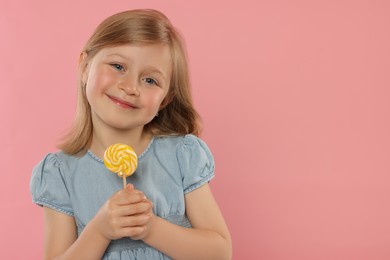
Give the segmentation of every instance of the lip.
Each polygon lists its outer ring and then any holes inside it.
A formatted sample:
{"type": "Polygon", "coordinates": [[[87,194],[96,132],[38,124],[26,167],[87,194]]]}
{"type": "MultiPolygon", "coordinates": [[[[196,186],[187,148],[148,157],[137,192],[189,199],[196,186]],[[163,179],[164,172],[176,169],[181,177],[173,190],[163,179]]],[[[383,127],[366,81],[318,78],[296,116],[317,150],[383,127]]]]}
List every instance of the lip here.
{"type": "Polygon", "coordinates": [[[129,102],[119,98],[113,96],[107,95],[109,99],[115,103],[117,105],[123,108],[130,109],[135,109],[138,107],[133,104],[129,102]]]}

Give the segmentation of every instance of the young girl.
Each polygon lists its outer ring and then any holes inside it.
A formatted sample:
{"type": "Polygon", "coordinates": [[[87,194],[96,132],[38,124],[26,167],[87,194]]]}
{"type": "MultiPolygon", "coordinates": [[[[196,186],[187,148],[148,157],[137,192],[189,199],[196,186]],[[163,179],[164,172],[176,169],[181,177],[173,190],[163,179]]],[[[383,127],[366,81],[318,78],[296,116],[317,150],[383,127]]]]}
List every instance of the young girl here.
{"type": "Polygon", "coordinates": [[[198,115],[192,104],[189,88],[189,79],[185,51],[179,34],[164,15],[155,10],[133,10],[114,15],[101,22],[80,54],[78,100],[75,122],[60,147],[61,151],[47,156],[34,168],[31,183],[33,202],[44,207],[45,239],[44,259],[210,259],[230,259],[232,250],[229,232],[208,184],[214,176],[214,164],[212,155],[204,142],[196,136],[200,133],[198,115]],[[106,168],[102,160],[105,149],[114,142],[131,145],[139,156],[139,164],[135,173],[127,179],[128,184],[125,189],[121,188],[122,180],[106,168]]]}

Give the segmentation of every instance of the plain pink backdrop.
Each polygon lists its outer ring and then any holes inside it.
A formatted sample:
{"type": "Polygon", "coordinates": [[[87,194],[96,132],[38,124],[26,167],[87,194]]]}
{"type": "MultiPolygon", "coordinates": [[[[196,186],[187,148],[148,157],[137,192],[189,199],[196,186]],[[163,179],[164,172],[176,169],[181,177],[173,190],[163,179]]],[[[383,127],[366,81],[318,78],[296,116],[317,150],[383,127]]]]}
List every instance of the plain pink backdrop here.
{"type": "Polygon", "coordinates": [[[234,259],[307,260],[390,259],[390,36],[390,2],[385,0],[293,1],[284,0],[198,1],[98,1],[0,0],[0,75],[1,95],[0,161],[2,168],[0,187],[1,210],[0,221],[0,259],[41,259],[43,249],[43,211],[31,203],[29,183],[32,168],[47,152],[55,150],[56,140],[71,123],[75,109],[77,59],[82,46],[98,23],[111,14],[132,8],[155,8],[164,12],[185,36],[189,54],[195,103],[204,120],[204,138],[214,152],[217,178],[211,184],[231,231],[234,245],[234,259]]]}

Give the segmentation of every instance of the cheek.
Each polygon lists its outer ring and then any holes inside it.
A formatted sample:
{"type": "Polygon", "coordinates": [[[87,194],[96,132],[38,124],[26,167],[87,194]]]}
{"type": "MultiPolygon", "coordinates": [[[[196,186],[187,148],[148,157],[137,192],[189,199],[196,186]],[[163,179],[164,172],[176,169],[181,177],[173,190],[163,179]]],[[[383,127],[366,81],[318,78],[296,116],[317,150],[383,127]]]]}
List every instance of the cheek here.
{"type": "Polygon", "coordinates": [[[89,99],[94,96],[104,92],[105,88],[105,86],[109,86],[108,85],[110,78],[106,73],[97,71],[92,71],[89,76],[87,82],[86,90],[87,98],[89,99]]]}
{"type": "Polygon", "coordinates": [[[160,106],[164,100],[164,99],[166,95],[167,94],[159,93],[160,94],[156,95],[152,98],[151,97],[151,101],[156,107],[160,107],[160,106]]]}
{"type": "Polygon", "coordinates": [[[86,94],[86,98],[87,98],[89,104],[91,104],[92,96],[92,91],[90,87],[89,88],[90,84],[87,84],[86,87],[86,91],[85,89],[86,94]]]}
{"type": "Polygon", "coordinates": [[[93,78],[88,78],[88,80],[86,86],[86,94],[87,100],[88,100],[90,104],[91,102],[93,97],[95,93],[96,87],[95,80],[94,82],[93,78]]]}

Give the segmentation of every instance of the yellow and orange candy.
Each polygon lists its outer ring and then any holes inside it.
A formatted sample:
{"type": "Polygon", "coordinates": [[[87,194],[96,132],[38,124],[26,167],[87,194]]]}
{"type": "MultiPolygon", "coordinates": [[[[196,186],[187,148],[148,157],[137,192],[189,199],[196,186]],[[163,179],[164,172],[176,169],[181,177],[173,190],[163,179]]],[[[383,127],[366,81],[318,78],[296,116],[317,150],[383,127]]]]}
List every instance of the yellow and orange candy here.
{"type": "Polygon", "coordinates": [[[126,186],[126,177],[131,176],[135,171],[137,167],[138,163],[138,158],[135,152],[130,146],[123,144],[117,143],[119,144],[114,144],[110,146],[105,150],[104,157],[104,163],[107,168],[112,172],[118,174],[118,176],[123,178],[123,183],[125,189],[126,186]]]}

